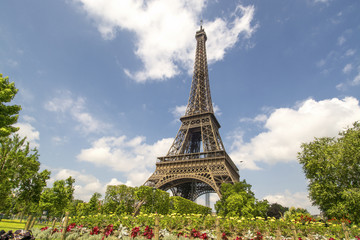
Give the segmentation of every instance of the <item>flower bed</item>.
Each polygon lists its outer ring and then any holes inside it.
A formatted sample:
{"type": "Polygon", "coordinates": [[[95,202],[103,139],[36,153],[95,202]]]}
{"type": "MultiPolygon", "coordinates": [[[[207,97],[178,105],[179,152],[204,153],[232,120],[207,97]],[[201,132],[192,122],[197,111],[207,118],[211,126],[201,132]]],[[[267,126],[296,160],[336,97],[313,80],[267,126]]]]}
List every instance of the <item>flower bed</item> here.
{"type": "MultiPolygon", "coordinates": [[[[69,218],[69,224],[66,229],[66,239],[105,239],[119,238],[128,239],[135,238],[150,239],[154,238],[171,239],[183,239],[187,238],[212,239],[216,238],[225,240],[236,239],[302,239],[351,239],[360,240],[360,228],[354,224],[344,220],[343,221],[334,219],[326,222],[320,221],[306,217],[287,221],[280,219],[269,218],[266,220],[262,218],[253,218],[249,219],[232,217],[228,218],[222,218],[210,215],[205,216],[196,214],[186,215],[173,214],[169,215],[141,214],[136,217],[129,216],[103,215],[99,214],[93,216],[69,218]]],[[[62,230],[57,230],[50,228],[44,228],[43,230],[33,230],[36,239],[56,239],[62,230]]]]}

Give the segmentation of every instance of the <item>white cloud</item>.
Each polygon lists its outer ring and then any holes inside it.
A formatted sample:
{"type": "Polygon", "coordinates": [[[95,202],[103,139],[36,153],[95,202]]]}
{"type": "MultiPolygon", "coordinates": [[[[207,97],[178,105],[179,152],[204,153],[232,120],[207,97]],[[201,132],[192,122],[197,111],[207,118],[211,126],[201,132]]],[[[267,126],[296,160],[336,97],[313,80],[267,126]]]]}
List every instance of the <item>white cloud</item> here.
{"type": "Polygon", "coordinates": [[[86,103],[85,99],[81,97],[75,98],[71,95],[73,94],[69,91],[59,91],[58,93],[59,97],[55,97],[49,101],[44,106],[46,110],[59,113],[65,116],[68,114],[76,121],[79,123],[76,127],[77,130],[86,134],[91,133],[102,133],[106,130],[110,128],[109,124],[102,122],[94,117],[88,112],[85,107],[86,103]]]}
{"type": "Polygon", "coordinates": [[[312,206],[312,204],[309,198],[308,197],[308,193],[306,192],[297,192],[293,193],[288,190],[285,190],[285,192],[271,195],[268,195],[263,198],[269,201],[269,203],[277,203],[285,207],[291,207],[302,208],[306,209],[312,214],[319,214],[320,210],[316,207],[312,206]]]}
{"type": "Polygon", "coordinates": [[[171,113],[172,113],[174,118],[177,120],[181,117],[184,116],[184,115],[186,111],[187,105],[180,105],[182,106],[177,106],[173,109],[172,109],[171,113]]]}
{"type": "Polygon", "coordinates": [[[360,83],[360,70],[358,73],[354,78],[351,84],[351,85],[356,86],[354,85],[359,85],[360,83]]]}
{"type": "Polygon", "coordinates": [[[322,59],[315,64],[319,67],[320,67],[324,66],[326,62],[326,60],[324,59],[322,59]]]}
{"type": "Polygon", "coordinates": [[[128,184],[131,185],[143,184],[150,173],[147,168],[154,168],[157,157],[166,155],[166,154],[174,139],[169,138],[160,140],[151,145],[145,143],[145,138],[140,136],[128,140],[126,136],[122,136],[120,137],[103,137],[93,142],[91,148],[81,150],[80,154],[77,157],[78,160],[92,163],[99,167],[110,167],[112,170],[126,173],[128,178],[128,184]]]}
{"type": "Polygon", "coordinates": [[[338,39],[338,45],[340,45],[340,46],[344,44],[346,40],[347,39],[343,36],[340,36],[338,39]]]}
{"type": "MultiPolygon", "coordinates": [[[[144,65],[142,70],[134,72],[128,69],[123,69],[126,75],[138,82],[144,82],[148,80],[164,80],[172,77],[178,74],[183,67],[191,70],[194,57],[195,41],[194,37],[195,31],[198,27],[201,10],[206,7],[205,0],[175,0],[171,1],[163,0],[142,1],[144,0],[130,1],[106,0],[102,1],[84,0],[73,0],[79,2],[81,6],[95,22],[99,31],[105,39],[112,39],[116,37],[116,32],[120,30],[126,30],[135,33],[136,39],[135,44],[136,48],[135,52],[136,56],[140,58],[144,65]]],[[[218,17],[213,21],[205,21],[205,26],[208,37],[208,58],[210,62],[222,59],[227,49],[233,47],[241,35],[248,39],[257,28],[251,25],[254,13],[254,7],[250,6],[246,7],[238,5],[228,19],[218,17]]]]}
{"type": "Polygon", "coordinates": [[[241,132],[234,135],[230,155],[233,160],[239,161],[243,161],[242,168],[255,169],[259,169],[255,162],[262,162],[272,164],[279,162],[285,162],[296,161],[297,152],[299,152],[301,143],[312,141],[316,137],[337,136],[338,132],[349,126],[354,122],[360,119],[360,110],[359,101],[352,97],[347,97],[341,100],[336,98],[319,101],[309,99],[298,104],[293,108],[280,108],[273,111],[264,124],[265,131],[252,138],[249,142],[244,142],[243,137],[241,132]]]}
{"type": "Polygon", "coordinates": [[[240,122],[266,122],[267,118],[268,118],[267,115],[263,114],[260,114],[258,115],[254,118],[242,118],[241,117],[240,122]]]}
{"type": "Polygon", "coordinates": [[[26,123],[21,122],[14,124],[15,127],[19,127],[20,128],[18,132],[17,132],[22,138],[25,137],[27,138],[26,141],[30,142],[31,149],[32,148],[36,147],[38,148],[40,146],[38,142],[38,141],[40,138],[40,134],[30,123],[26,123]]]}
{"type": "Polygon", "coordinates": [[[351,56],[355,54],[356,52],[356,50],[352,49],[348,49],[345,54],[347,56],[351,56]]]}
{"type": "Polygon", "coordinates": [[[326,3],[330,2],[330,0],[314,0],[315,3],[326,3]]]}
{"type": "Polygon", "coordinates": [[[55,136],[53,137],[51,138],[53,139],[51,139],[54,144],[57,145],[61,145],[67,142],[68,142],[68,138],[65,136],[66,137],[55,136]]]}
{"type": "Polygon", "coordinates": [[[343,67],[343,72],[346,74],[350,73],[352,69],[352,64],[346,64],[344,68],[343,67]]]}

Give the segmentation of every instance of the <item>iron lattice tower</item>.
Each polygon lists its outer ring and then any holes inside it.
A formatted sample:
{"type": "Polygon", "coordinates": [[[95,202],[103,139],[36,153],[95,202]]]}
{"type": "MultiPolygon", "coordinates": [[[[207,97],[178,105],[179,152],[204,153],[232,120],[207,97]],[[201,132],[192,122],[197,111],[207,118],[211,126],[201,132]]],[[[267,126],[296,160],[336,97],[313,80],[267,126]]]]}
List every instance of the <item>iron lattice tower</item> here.
{"type": "Polygon", "coordinates": [[[200,196],[207,193],[217,193],[221,198],[220,187],[221,183],[233,183],[239,181],[239,170],[233,162],[226,152],[219,133],[220,124],[215,117],[211,98],[206,53],[206,44],[207,36],[202,26],[196,33],[196,38],[197,42],[193,78],[187,107],[185,115],[180,118],[181,125],[176,137],[166,156],[158,158],[155,171],[145,183],[144,185],[154,187],[166,191],[170,189],[174,196],[179,196],[194,201],[200,196]]]}

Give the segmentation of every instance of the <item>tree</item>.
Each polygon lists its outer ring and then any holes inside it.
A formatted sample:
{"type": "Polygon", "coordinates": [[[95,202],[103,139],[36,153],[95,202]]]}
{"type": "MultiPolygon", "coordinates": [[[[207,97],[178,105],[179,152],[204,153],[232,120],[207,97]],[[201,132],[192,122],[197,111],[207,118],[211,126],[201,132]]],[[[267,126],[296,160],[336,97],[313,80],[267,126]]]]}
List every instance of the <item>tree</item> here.
{"type": "Polygon", "coordinates": [[[285,212],[289,210],[289,208],[288,207],[284,207],[281,205],[277,203],[274,203],[270,205],[267,212],[267,216],[270,217],[275,217],[277,219],[281,218],[284,214],[285,212]]]}
{"type": "Polygon", "coordinates": [[[2,74],[0,74],[0,137],[4,137],[8,136],[12,133],[16,132],[19,128],[11,126],[16,123],[18,118],[18,114],[21,109],[21,106],[17,105],[6,105],[3,103],[9,103],[15,96],[18,91],[19,90],[15,88],[15,86],[14,82],[9,83],[9,79],[8,77],[4,77],[4,79],[2,74]]]}
{"type": "Polygon", "coordinates": [[[38,160],[39,155],[37,149],[30,149],[29,143],[26,142],[26,138],[21,138],[16,134],[11,136],[0,137],[0,209],[8,209],[12,207],[8,204],[16,204],[21,208],[22,206],[27,213],[31,207],[36,207],[43,189],[46,185],[46,182],[49,178],[50,173],[47,169],[39,173],[40,163],[38,160]]]}
{"type": "Polygon", "coordinates": [[[308,186],[310,199],[314,205],[318,206],[321,211],[328,217],[335,217],[340,218],[345,217],[354,222],[360,222],[358,216],[360,216],[360,122],[355,122],[352,127],[340,132],[338,138],[322,137],[324,138],[315,138],[315,140],[309,143],[305,143],[301,145],[302,151],[298,153],[298,161],[302,164],[305,175],[309,182],[308,186]]]}
{"type": "Polygon", "coordinates": [[[257,201],[254,194],[251,190],[251,185],[246,183],[246,180],[232,184],[228,183],[221,184],[221,196],[220,200],[215,203],[215,208],[218,215],[225,216],[240,216],[247,217],[260,216],[265,217],[267,212],[268,204],[267,200],[261,201],[257,201]]]}
{"type": "Polygon", "coordinates": [[[140,209],[141,212],[146,213],[153,213],[166,214],[169,212],[170,204],[169,193],[166,192],[156,188],[154,188],[147,186],[141,186],[135,188],[135,192],[136,200],[143,203],[140,209]]]}
{"type": "Polygon", "coordinates": [[[132,214],[134,210],[135,198],[135,189],[131,187],[129,187],[125,185],[108,185],[106,190],[103,208],[106,213],[110,213],[110,212],[118,214],[126,213],[128,214],[132,214]]]}
{"type": "Polygon", "coordinates": [[[90,199],[89,203],[89,207],[90,213],[95,213],[99,212],[100,208],[100,202],[101,194],[96,192],[95,192],[90,199]]]}
{"type": "Polygon", "coordinates": [[[58,180],[54,182],[52,188],[46,188],[41,195],[40,200],[40,209],[48,211],[49,215],[56,216],[60,216],[66,212],[71,206],[73,199],[74,185],[75,180],[71,176],[64,180],[58,180]]]}

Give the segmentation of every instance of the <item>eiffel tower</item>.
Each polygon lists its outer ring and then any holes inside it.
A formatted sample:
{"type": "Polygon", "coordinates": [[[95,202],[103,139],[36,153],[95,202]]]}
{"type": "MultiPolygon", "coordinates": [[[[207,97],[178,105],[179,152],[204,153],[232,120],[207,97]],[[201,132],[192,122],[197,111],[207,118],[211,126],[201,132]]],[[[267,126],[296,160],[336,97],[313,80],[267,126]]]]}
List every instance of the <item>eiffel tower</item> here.
{"type": "Polygon", "coordinates": [[[195,37],[197,41],[193,78],[187,108],[184,116],[180,118],[181,125],[176,137],[166,156],[158,158],[155,171],[145,183],[144,185],[154,187],[166,191],[171,190],[174,196],[179,196],[194,201],[201,195],[209,193],[216,193],[221,198],[220,187],[222,183],[233,183],[239,181],[239,170],[233,162],[226,152],[222,141],[219,132],[220,125],[215,116],[211,98],[206,53],[206,44],[207,37],[205,32],[201,25],[199,32],[197,31],[195,37]]]}

